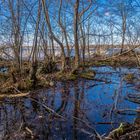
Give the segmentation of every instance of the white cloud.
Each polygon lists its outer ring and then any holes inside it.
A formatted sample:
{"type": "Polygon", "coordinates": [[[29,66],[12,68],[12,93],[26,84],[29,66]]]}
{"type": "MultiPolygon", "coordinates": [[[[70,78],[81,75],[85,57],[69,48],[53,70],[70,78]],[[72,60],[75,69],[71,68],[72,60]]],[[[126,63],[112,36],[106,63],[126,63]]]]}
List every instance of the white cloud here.
{"type": "Polygon", "coordinates": [[[110,13],[109,12],[105,12],[105,16],[110,16],[110,13]]]}

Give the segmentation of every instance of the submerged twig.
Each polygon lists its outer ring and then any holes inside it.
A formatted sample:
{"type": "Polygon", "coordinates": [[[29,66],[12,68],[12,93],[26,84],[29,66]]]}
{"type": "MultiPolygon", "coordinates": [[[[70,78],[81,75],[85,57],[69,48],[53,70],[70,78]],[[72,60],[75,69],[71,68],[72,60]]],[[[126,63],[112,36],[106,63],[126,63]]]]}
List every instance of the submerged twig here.
{"type": "MultiPolygon", "coordinates": [[[[85,124],[86,124],[86,126],[93,130],[96,136],[99,140],[103,140],[101,135],[96,131],[97,130],[88,124],[88,123],[81,119],[74,116],[71,117],[79,121],[80,121],[85,124]]],[[[92,135],[89,137],[93,137],[93,133],[92,135]]]]}
{"type": "Polygon", "coordinates": [[[140,110],[136,109],[123,109],[116,111],[120,113],[121,112],[127,111],[130,111],[138,113],[140,113],[140,110]]]}
{"type": "Polygon", "coordinates": [[[56,112],[52,109],[45,105],[46,104],[41,103],[38,101],[30,97],[31,100],[41,105],[48,111],[54,114],[59,117],[64,119],[65,121],[66,119],[66,118],[56,112]]]}
{"type": "Polygon", "coordinates": [[[112,112],[115,110],[117,110],[117,106],[119,99],[122,87],[123,78],[122,77],[119,87],[119,91],[118,91],[113,105],[110,111],[110,116],[112,116],[112,112]]]}
{"type": "Polygon", "coordinates": [[[27,127],[25,127],[26,131],[29,133],[30,133],[32,140],[34,137],[32,130],[27,127]]]}

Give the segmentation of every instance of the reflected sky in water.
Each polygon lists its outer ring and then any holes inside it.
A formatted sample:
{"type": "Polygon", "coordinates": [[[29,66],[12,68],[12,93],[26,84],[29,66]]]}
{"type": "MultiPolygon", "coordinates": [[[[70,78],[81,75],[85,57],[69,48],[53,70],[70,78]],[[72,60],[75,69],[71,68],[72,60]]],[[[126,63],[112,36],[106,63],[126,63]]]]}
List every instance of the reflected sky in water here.
{"type": "Polygon", "coordinates": [[[25,98],[11,99],[2,99],[0,102],[0,140],[27,140],[32,138],[42,140],[70,140],[74,139],[83,140],[89,140],[94,138],[94,130],[101,134],[107,133],[118,126],[122,122],[133,122],[136,117],[136,114],[126,115],[118,114],[114,109],[118,110],[123,109],[134,109],[140,106],[125,99],[127,93],[135,93],[139,92],[135,89],[133,84],[129,83],[129,84],[124,80],[124,76],[128,73],[134,73],[139,78],[139,69],[119,68],[115,68],[104,66],[102,67],[97,67],[91,68],[96,71],[96,75],[95,80],[84,80],[80,79],[76,81],[61,82],[57,83],[55,88],[46,89],[42,89],[37,91],[29,96],[25,98]],[[46,106],[54,110],[56,113],[52,113],[51,111],[46,110],[44,106],[46,106]],[[63,116],[63,119],[56,114],[63,116]],[[117,100],[117,103],[114,102],[117,100]]]}

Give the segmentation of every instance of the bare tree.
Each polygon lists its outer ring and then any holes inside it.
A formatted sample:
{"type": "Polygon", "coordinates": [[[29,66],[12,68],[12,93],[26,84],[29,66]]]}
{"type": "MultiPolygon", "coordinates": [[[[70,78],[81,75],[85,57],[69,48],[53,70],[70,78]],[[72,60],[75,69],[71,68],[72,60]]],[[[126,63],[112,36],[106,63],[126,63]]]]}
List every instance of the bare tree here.
{"type": "Polygon", "coordinates": [[[49,32],[51,37],[52,38],[60,45],[62,53],[62,70],[66,69],[65,68],[65,63],[66,65],[65,60],[65,56],[66,58],[65,53],[64,46],[62,42],[57,38],[52,29],[51,23],[50,22],[50,18],[48,10],[48,7],[46,5],[46,1],[44,0],[42,0],[42,5],[44,10],[45,20],[46,18],[46,23],[48,27],[49,32]]]}
{"type": "Polygon", "coordinates": [[[79,47],[78,32],[78,26],[79,22],[78,24],[79,20],[79,11],[78,13],[79,7],[79,2],[81,1],[77,0],[76,1],[74,5],[74,40],[75,54],[75,68],[78,68],[80,64],[80,60],[79,47]]]}
{"type": "Polygon", "coordinates": [[[38,2],[38,12],[36,26],[34,35],[33,48],[34,46],[33,50],[32,63],[31,78],[31,79],[33,82],[32,86],[35,88],[37,79],[36,77],[37,69],[37,53],[38,39],[39,27],[41,15],[41,4],[40,0],[38,2]]]}

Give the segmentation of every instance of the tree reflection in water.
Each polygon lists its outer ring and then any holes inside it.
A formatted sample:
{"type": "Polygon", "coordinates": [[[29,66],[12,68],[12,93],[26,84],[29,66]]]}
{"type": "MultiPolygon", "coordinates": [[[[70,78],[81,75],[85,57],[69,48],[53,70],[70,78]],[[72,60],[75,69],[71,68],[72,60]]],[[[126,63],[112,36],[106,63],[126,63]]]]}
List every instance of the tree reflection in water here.
{"type": "MultiPolygon", "coordinates": [[[[71,140],[71,139],[78,140],[89,140],[94,138],[89,136],[94,133],[92,128],[96,128],[97,131],[101,134],[108,132],[113,128],[118,127],[119,123],[126,120],[130,122],[134,120],[135,116],[126,116],[119,114],[113,114],[110,121],[109,111],[114,103],[114,99],[116,92],[118,89],[118,84],[123,75],[125,74],[127,69],[121,68],[117,70],[109,67],[105,68],[98,68],[94,70],[99,70],[97,73],[96,78],[104,79],[112,82],[106,84],[103,80],[95,81],[91,81],[81,80],[65,82],[61,83],[57,83],[56,87],[45,89],[39,90],[29,96],[24,98],[8,99],[1,99],[0,104],[0,140],[26,140],[30,139],[49,140],[62,140],[66,139],[71,140]],[[111,121],[116,123],[109,125],[97,124],[100,122],[109,122],[111,121]],[[54,113],[45,109],[44,105],[56,111],[54,113]],[[63,118],[57,115],[56,114],[63,116],[63,118]]],[[[136,108],[136,105],[125,100],[125,94],[128,92],[137,92],[124,82],[124,84],[122,87],[122,92],[121,97],[118,103],[118,108],[136,108]]]]}

